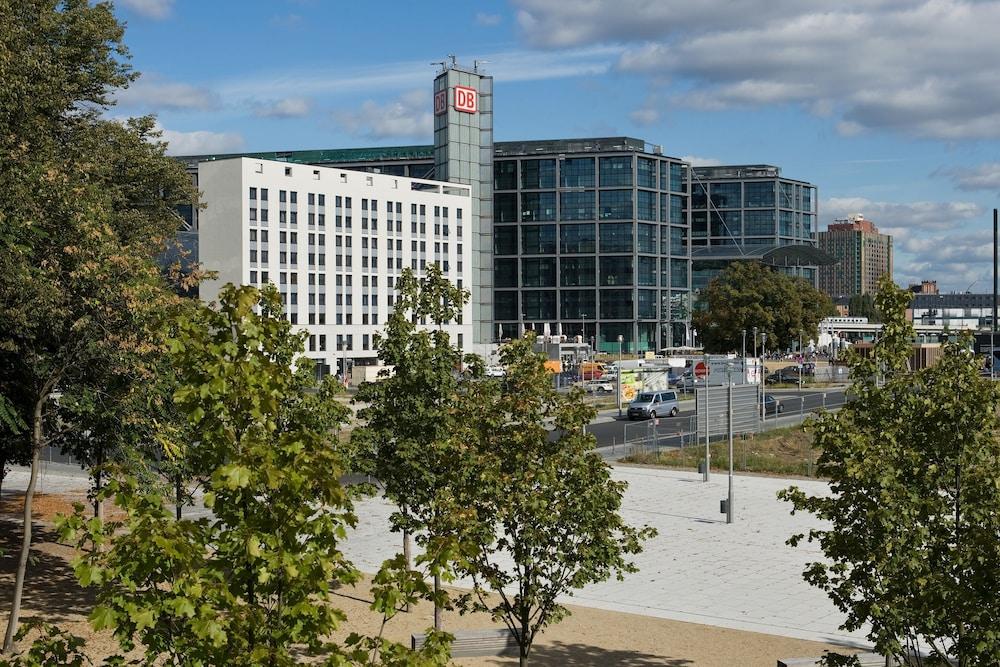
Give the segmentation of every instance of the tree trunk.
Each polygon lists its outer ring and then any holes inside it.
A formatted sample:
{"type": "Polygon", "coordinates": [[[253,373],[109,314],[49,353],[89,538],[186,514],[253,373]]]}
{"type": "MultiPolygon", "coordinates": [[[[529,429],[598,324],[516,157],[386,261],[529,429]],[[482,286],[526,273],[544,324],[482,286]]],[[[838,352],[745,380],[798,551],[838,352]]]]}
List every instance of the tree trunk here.
{"type": "MultiPolygon", "coordinates": [[[[411,536],[408,530],[403,530],[403,552],[406,569],[408,573],[412,569],[411,546],[411,536]]],[[[404,611],[408,613],[411,611],[409,602],[405,602],[404,611]]]]}
{"type": "Polygon", "coordinates": [[[435,595],[434,610],[434,626],[435,630],[440,631],[442,630],[442,617],[441,619],[442,612],[438,598],[440,591],[441,583],[440,578],[440,574],[435,573],[434,578],[434,591],[435,595]]]}
{"type": "Polygon", "coordinates": [[[103,522],[104,518],[104,503],[99,497],[103,484],[104,446],[98,448],[97,466],[95,472],[95,488],[94,511],[94,516],[103,522]]]}
{"type": "Polygon", "coordinates": [[[178,472],[175,477],[175,517],[178,522],[182,519],[182,481],[180,473],[178,472]]]}
{"type": "Polygon", "coordinates": [[[18,625],[28,558],[30,553],[32,537],[32,507],[34,494],[40,462],[40,452],[42,440],[42,409],[48,395],[48,387],[36,401],[33,415],[32,448],[32,457],[29,481],[25,494],[23,506],[23,537],[14,586],[13,599],[2,651],[8,653],[12,652],[14,639],[18,625]]]}
{"type": "Polygon", "coordinates": [[[519,667],[525,667],[528,663],[528,658],[530,650],[530,644],[528,640],[528,620],[524,617],[521,621],[521,628],[518,639],[519,651],[519,667]]]}

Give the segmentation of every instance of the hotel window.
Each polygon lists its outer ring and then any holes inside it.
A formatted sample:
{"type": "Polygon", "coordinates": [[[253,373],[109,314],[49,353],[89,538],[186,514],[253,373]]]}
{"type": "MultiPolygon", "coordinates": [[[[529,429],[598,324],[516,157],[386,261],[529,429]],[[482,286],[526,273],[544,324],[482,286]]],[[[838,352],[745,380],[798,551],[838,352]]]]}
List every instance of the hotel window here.
{"type": "Polygon", "coordinates": [[[268,201],[268,189],[266,188],[261,188],[260,193],[260,200],[263,201],[268,201]]]}
{"type": "Polygon", "coordinates": [[[294,203],[293,204],[297,203],[297,192],[295,191],[291,191],[290,194],[290,203],[294,203]]]}
{"type": "Polygon", "coordinates": [[[600,158],[599,162],[600,176],[600,187],[617,186],[630,186],[633,184],[632,171],[632,156],[621,156],[619,157],[610,157],[600,158]]]}
{"type": "Polygon", "coordinates": [[[250,187],[249,190],[249,199],[254,200],[258,199],[257,198],[257,188],[255,187],[250,187]]]}
{"type": "Polygon", "coordinates": [[[287,192],[284,190],[279,190],[279,202],[286,202],[287,198],[287,192]]]}

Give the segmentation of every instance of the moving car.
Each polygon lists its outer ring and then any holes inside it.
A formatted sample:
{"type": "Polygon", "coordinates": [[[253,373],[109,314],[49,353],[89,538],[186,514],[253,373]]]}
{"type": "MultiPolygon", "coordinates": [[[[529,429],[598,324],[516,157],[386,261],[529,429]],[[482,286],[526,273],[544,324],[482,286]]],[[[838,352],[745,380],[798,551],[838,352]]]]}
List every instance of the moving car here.
{"type": "Polygon", "coordinates": [[[629,420],[644,418],[654,419],[661,416],[676,416],[679,412],[679,405],[676,391],[670,390],[648,391],[639,393],[628,406],[628,416],[629,420]]]}
{"type": "Polygon", "coordinates": [[[771,395],[766,395],[765,393],[762,410],[762,415],[767,415],[769,414],[774,415],[782,413],[784,410],[783,404],[771,395]]]}
{"type": "Polygon", "coordinates": [[[615,393],[615,386],[614,382],[601,380],[594,380],[583,383],[584,391],[588,393],[605,394],[615,393]]]}
{"type": "Polygon", "coordinates": [[[785,367],[766,376],[765,381],[766,384],[770,384],[787,383],[794,384],[799,382],[799,370],[795,367],[785,367]]]}

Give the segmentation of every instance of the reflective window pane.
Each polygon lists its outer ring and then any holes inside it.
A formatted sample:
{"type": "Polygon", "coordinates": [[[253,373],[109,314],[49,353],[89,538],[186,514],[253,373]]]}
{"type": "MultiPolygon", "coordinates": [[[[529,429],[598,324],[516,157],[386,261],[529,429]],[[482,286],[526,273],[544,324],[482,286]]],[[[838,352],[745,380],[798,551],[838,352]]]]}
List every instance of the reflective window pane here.
{"type": "Polygon", "coordinates": [[[596,233],[594,224],[564,224],[560,226],[560,248],[562,253],[592,253],[596,251],[596,233]]]}
{"type": "Polygon", "coordinates": [[[521,222],[554,221],[556,217],[555,192],[526,192],[521,194],[521,222]]]}
{"type": "Polygon", "coordinates": [[[520,227],[522,231],[521,240],[522,254],[556,254],[556,225],[524,225],[520,227]]]}
{"type": "Polygon", "coordinates": [[[566,192],[560,193],[560,215],[562,220],[592,220],[596,219],[596,192],[592,190],[577,192],[566,192]]]}
{"type": "Polygon", "coordinates": [[[547,258],[534,258],[521,260],[521,283],[523,287],[556,287],[556,260],[553,256],[547,258]]]}
{"type": "Polygon", "coordinates": [[[600,252],[605,253],[633,252],[632,228],[632,224],[628,223],[602,223],[600,226],[600,252]]]}
{"type": "Polygon", "coordinates": [[[629,186],[633,185],[632,172],[632,156],[621,156],[619,157],[608,157],[600,158],[599,162],[600,176],[600,187],[606,187],[629,186]]]}
{"type": "Polygon", "coordinates": [[[560,260],[560,284],[563,286],[592,286],[596,284],[596,262],[595,257],[562,257],[560,260]]]}
{"type": "Polygon", "coordinates": [[[521,187],[524,189],[532,189],[555,188],[555,159],[541,159],[539,160],[521,160],[521,187]]]}
{"type": "Polygon", "coordinates": [[[560,168],[560,187],[595,187],[595,165],[594,158],[568,158],[561,161],[560,168]]]}
{"type": "Polygon", "coordinates": [[[600,259],[600,286],[622,286],[631,285],[633,281],[633,258],[630,256],[602,256],[600,259]]]}
{"type": "Polygon", "coordinates": [[[613,190],[603,191],[600,192],[600,219],[605,220],[611,219],[620,220],[629,220],[633,218],[632,199],[632,190],[613,190]]]}

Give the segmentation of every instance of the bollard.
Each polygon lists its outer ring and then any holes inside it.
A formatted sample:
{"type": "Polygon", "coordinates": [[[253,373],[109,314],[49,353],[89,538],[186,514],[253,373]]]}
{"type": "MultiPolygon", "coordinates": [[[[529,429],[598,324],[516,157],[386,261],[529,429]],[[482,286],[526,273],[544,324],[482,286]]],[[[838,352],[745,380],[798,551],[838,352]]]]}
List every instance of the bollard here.
{"type": "Polygon", "coordinates": [[[824,392],[822,395],[822,407],[825,412],[826,409],[826,402],[827,394],[824,392]]]}

